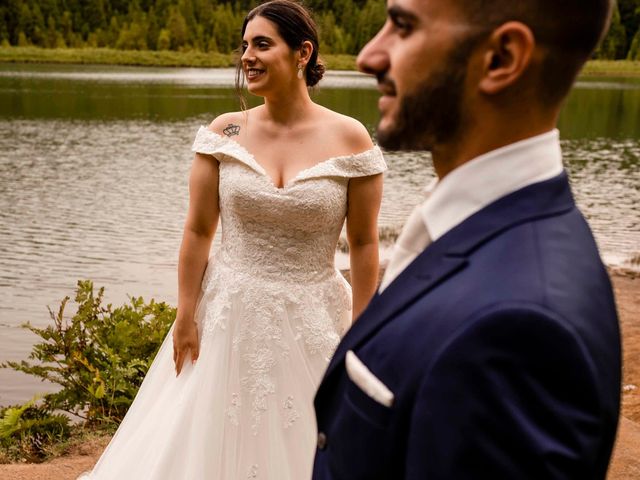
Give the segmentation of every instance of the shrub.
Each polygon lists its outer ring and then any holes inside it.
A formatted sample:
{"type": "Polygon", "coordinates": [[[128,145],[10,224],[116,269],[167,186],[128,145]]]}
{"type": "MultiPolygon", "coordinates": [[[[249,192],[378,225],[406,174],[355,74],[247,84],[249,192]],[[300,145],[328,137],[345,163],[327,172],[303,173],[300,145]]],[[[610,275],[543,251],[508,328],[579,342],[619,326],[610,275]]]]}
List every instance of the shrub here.
{"type": "Polygon", "coordinates": [[[132,402],[156,353],[175,318],[176,310],[164,303],[157,303],[153,300],[146,304],[142,298],[130,297],[129,303],[114,309],[111,304],[103,306],[104,287],[95,292],[91,281],[78,281],[75,298],[78,310],[69,320],[64,314],[70,298],[65,296],[57,312],[49,311],[53,324],[43,328],[37,328],[28,323],[22,326],[40,337],[42,341],[34,345],[28,361],[16,362],[7,362],[1,365],[57,384],[60,388],[57,392],[44,395],[43,400],[47,411],[63,410],[84,419],[89,426],[115,425],[121,421],[132,402]]]}

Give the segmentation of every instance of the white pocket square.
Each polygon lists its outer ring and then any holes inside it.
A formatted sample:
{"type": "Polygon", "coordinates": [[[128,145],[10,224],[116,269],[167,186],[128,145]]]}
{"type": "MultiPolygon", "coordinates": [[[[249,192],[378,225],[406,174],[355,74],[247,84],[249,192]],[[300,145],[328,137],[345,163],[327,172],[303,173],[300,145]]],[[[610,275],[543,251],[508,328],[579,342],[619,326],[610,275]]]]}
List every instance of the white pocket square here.
{"type": "Polygon", "coordinates": [[[375,401],[387,407],[391,407],[394,400],[394,395],[362,362],[350,349],[346,354],[345,363],[345,367],[348,375],[352,382],[360,388],[365,393],[375,401]]]}

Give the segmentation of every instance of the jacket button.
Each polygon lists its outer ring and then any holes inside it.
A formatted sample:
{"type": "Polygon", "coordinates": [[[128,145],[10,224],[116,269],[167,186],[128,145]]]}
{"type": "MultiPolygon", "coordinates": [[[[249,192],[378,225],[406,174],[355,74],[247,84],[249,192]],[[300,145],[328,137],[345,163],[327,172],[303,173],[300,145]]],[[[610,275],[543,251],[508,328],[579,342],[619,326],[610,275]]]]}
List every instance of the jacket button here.
{"type": "Polygon", "coordinates": [[[325,433],[321,432],[318,434],[317,441],[317,445],[318,449],[323,450],[326,448],[327,442],[327,438],[325,433]]]}

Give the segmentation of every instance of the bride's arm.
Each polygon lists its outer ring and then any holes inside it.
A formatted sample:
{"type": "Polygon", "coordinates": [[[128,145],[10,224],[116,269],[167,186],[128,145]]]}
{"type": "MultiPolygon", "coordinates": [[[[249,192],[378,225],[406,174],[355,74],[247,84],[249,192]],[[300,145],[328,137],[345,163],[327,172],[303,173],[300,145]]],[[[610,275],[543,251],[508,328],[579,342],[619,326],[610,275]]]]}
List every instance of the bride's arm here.
{"type": "Polygon", "coordinates": [[[199,343],[194,316],[201,283],[207,264],[211,244],[217,225],[219,216],[218,189],[219,168],[218,162],[213,156],[196,153],[191,170],[189,184],[189,206],[179,255],[178,276],[178,307],[173,336],[174,350],[174,361],[176,365],[176,373],[179,374],[188,351],[191,351],[191,359],[194,363],[199,354],[199,343]]]}
{"type": "Polygon", "coordinates": [[[347,239],[349,244],[351,277],[351,282],[353,294],[353,320],[355,321],[366,307],[376,290],[378,277],[379,263],[377,219],[382,195],[383,181],[382,174],[349,179],[348,196],[347,225],[347,239]]]}

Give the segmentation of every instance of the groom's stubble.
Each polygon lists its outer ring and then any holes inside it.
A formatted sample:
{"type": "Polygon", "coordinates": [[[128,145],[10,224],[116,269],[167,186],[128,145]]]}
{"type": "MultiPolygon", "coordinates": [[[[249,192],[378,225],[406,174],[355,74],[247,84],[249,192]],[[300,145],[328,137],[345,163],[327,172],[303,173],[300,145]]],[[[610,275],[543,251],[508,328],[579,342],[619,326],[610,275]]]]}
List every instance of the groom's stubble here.
{"type": "MultiPolygon", "coordinates": [[[[404,96],[401,100],[397,116],[391,127],[384,129],[378,126],[376,134],[379,145],[388,150],[400,150],[405,151],[422,150],[431,151],[435,146],[454,141],[462,132],[463,126],[468,119],[464,111],[464,94],[467,66],[471,54],[478,41],[477,37],[467,37],[459,42],[451,51],[442,66],[422,81],[414,91],[404,96]]],[[[392,84],[393,80],[385,72],[378,75],[378,83],[387,82],[392,84]]],[[[415,67],[419,69],[422,62],[418,61],[415,67]]]]}

